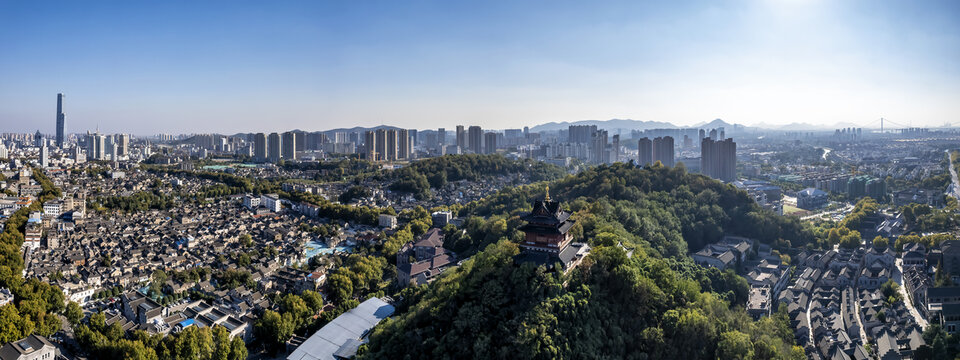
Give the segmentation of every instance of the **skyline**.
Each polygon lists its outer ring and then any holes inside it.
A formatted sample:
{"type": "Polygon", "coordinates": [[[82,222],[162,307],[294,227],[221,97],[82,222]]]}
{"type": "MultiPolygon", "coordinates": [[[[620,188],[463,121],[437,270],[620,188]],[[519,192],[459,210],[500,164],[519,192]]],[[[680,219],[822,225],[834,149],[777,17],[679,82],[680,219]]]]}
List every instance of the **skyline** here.
{"type": "Polygon", "coordinates": [[[266,132],[297,129],[314,131],[381,124],[421,129],[474,124],[493,129],[532,127],[542,123],[614,118],[669,122],[684,127],[717,119],[748,125],[867,123],[882,117],[911,126],[957,125],[960,93],[960,21],[954,17],[960,3],[944,1],[915,4],[857,1],[840,3],[796,0],[739,2],[720,5],[697,1],[678,4],[642,4],[607,2],[589,7],[573,3],[544,7],[534,3],[449,4],[437,2],[394,3],[284,3],[265,8],[254,3],[180,3],[148,4],[0,3],[0,48],[7,49],[0,61],[0,122],[5,132],[55,132],[53,94],[64,92],[67,128],[74,134],[96,129],[137,134],[266,132]]]}

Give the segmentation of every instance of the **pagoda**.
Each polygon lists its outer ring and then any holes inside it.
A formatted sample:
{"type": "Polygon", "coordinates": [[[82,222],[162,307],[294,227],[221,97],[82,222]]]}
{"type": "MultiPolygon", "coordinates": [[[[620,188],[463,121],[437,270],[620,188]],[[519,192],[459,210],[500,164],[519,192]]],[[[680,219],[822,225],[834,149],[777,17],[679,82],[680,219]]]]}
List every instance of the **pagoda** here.
{"type": "Polygon", "coordinates": [[[534,202],[532,211],[521,218],[528,223],[518,229],[525,233],[524,241],[520,244],[521,252],[515,259],[518,263],[531,262],[552,268],[557,262],[566,270],[576,266],[590,250],[589,246],[583,243],[572,243],[573,237],[570,230],[576,222],[570,218],[571,213],[563,211],[559,202],[551,200],[549,194],[548,187],[545,198],[534,202]]]}

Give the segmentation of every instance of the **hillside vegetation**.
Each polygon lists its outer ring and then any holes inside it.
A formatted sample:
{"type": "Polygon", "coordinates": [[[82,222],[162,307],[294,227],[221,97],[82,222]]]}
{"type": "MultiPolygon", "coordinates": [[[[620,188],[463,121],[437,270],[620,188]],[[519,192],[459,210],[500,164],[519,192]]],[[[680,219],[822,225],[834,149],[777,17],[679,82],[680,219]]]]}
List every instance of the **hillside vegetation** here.
{"type": "Polygon", "coordinates": [[[688,174],[681,168],[637,168],[626,163],[591,169],[550,183],[550,195],[572,210],[579,224],[572,230],[579,240],[591,243],[595,249],[579,268],[565,275],[513,262],[520,234],[514,230],[519,223],[518,215],[529,210],[532,199],[542,198],[546,184],[506,189],[461,211],[472,216],[465,226],[467,231],[450,245],[466,251],[482,249],[458,268],[446,271],[434,284],[402,291],[398,315],[377,326],[359,357],[364,359],[397,358],[477,359],[498,358],[550,359],[703,359],[714,358],[767,359],[804,359],[804,351],[795,344],[784,312],[753,322],[742,309],[748,292],[747,282],[736,274],[695,266],[686,254],[729,233],[752,237],[774,245],[803,245],[813,240],[813,235],[796,220],[782,218],[761,210],[745,193],[702,176],[688,174]]]}

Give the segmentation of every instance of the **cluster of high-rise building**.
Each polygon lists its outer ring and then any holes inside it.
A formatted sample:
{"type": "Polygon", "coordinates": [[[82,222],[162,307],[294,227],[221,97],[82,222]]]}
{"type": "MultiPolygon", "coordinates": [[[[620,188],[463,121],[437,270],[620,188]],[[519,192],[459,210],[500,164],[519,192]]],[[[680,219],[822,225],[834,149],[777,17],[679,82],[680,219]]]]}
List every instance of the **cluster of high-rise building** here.
{"type": "Polygon", "coordinates": [[[410,131],[406,129],[378,129],[371,131],[364,132],[364,145],[366,158],[371,161],[386,161],[409,160],[413,158],[413,146],[410,131]]]}
{"type": "Polygon", "coordinates": [[[665,166],[671,167],[675,165],[674,139],[670,136],[657,137],[652,140],[646,137],[642,138],[638,141],[638,164],[642,166],[653,164],[658,161],[665,166]]]}
{"type": "Polygon", "coordinates": [[[281,159],[286,160],[297,160],[297,151],[302,151],[306,148],[304,144],[305,138],[305,133],[285,132],[281,134],[275,132],[268,135],[264,133],[257,133],[253,135],[253,144],[252,149],[254,162],[279,162],[281,159]]]}
{"type": "Polygon", "coordinates": [[[711,136],[701,140],[701,148],[700,171],[703,174],[722,181],[731,182],[736,180],[736,143],[730,138],[725,139],[719,138],[715,138],[711,136]]]}
{"type": "Polygon", "coordinates": [[[105,135],[98,132],[90,133],[89,131],[83,139],[82,147],[86,149],[86,159],[90,160],[109,161],[115,161],[130,155],[130,145],[131,137],[127,134],[121,134],[105,135]]]}
{"type": "Polygon", "coordinates": [[[836,129],[834,135],[835,140],[840,141],[857,141],[862,139],[862,128],[856,128],[850,127],[848,128],[836,129]]]}

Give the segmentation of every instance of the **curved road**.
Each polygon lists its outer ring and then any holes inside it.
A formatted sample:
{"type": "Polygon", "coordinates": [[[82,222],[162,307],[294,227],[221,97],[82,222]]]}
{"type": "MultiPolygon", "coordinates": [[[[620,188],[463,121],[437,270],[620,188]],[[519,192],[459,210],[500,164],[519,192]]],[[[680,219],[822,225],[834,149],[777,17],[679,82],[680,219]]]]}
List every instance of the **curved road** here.
{"type": "Polygon", "coordinates": [[[914,306],[912,298],[908,293],[903,283],[903,273],[902,260],[898,257],[895,261],[895,265],[894,281],[899,285],[899,291],[908,310],[918,325],[924,330],[927,328],[928,324],[927,320],[922,316],[914,306]]]}
{"type": "Polygon", "coordinates": [[[951,150],[945,150],[947,153],[950,159],[948,166],[948,168],[952,178],[952,183],[951,187],[948,191],[947,195],[952,196],[960,201],[960,179],[958,179],[958,174],[953,164],[955,159],[951,150]]]}

